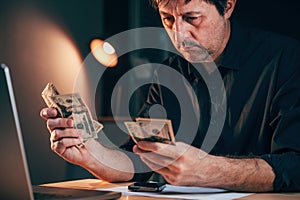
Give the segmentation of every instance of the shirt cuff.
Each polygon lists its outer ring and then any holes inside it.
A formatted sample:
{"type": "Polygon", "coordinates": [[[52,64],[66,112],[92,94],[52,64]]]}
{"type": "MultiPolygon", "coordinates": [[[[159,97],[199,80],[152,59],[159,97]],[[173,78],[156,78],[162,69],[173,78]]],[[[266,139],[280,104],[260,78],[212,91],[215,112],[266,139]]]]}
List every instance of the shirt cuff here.
{"type": "Polygon", "coordinates": [[[299,153],[291,152],[286,152],[288,153],[276,154],[272,154],[262,155],[261,158],[267,162],[273,169],[275,174],[275,179],[273,183],[273,188],[274,192],[285,192],[300,191],[300,155],[299,153]]]}

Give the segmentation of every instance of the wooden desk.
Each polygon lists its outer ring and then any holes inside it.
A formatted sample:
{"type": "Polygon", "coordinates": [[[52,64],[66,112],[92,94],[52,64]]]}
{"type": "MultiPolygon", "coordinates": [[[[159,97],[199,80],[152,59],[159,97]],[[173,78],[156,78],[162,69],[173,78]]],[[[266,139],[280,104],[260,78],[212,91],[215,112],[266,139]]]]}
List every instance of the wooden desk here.
{"type": "MultiPolygon", "coordinates": [[[[43,184],[43,186],[58,187],[66,188],[83,189],[90,189],[105,188],[109,188],[119,186],[129,185],[130,183],[131,182],[121,183],[111,183],[96,179],[84,179],[82,180],[78,180],[62,182],[43,184]]],[[[237,199],[239,200],[258,200],[256,199],[265,200],[300,200],[300,193],[263,193],[259,194],[255,194],[245,197],[237,199]]],[[[149,200],[158,199],[158,198],[147,197],[137,196],[123,196],[119,199],[122,200],[149,200]]],[[[170,198],[159,198],[159,199],[164,200],[173,200],[170,198]]]]}

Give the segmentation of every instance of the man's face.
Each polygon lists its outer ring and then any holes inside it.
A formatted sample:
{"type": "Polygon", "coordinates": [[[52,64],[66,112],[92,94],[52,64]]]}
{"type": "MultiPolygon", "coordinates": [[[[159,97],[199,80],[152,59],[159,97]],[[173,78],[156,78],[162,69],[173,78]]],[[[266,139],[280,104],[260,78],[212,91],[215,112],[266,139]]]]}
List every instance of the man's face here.
{"type": "Polygon", "coordinates": [[[171,0],[167,5],[163,4],[159,5],[159,11],[163,25],[177,50],[190,62],[209,62],[218,58],[224,50],[229,37],[229,21],[225,16],[221,16],[214,5],[206,3],[202,0],[192,0],[186,4],[184,0],[171,0]]]}

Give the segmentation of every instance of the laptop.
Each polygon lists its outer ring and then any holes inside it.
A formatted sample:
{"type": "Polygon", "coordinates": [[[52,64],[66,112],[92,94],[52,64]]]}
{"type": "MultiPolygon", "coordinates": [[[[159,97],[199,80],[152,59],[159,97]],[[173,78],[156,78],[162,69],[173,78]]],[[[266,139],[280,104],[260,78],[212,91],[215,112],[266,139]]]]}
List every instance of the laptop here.
{"type": "Polygon", "coordinates": [[[15,99],[9,69],[5,64],[1,64],[0,71],[0,142],[1,140],[0,148],[0,156],[1,160],[0,169],[0,199],[31,199],[29,200],[37,199],[115,199],[121,196],[121,192],[74,189],[37,186],[32,186],[31,184],[29,172],[24,148],[20,124],[19,122],[15,99]]]}

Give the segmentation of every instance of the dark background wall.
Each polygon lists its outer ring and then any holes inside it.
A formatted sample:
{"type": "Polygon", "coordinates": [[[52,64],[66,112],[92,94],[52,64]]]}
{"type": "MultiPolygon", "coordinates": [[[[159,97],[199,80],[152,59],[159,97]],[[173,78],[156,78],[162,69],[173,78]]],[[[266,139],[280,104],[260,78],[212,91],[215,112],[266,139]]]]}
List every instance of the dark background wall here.
{"type": "Polygon", "coordinates": [[[266,0],[258,1],[260,0],[251,1],[241,0],[237,0],[237,6],[235,11],[234,16],[245,24],[251,26],[257,27],[293,37],[300,40],[300,29],[299,25],[300,13],[299,11],[300,7],[300,1],[294,0],[287,0],[283,1],[277,0],[266,0]]]}
{"type": "MultiPolygon", "coordinates": [[[[40,94],[47,82],[54,81],[62,93],[72,91],[72,84],[83,59],[90,53],[89,44],[92,38],[100,37],[104,39],[113,35],[132,28],[151,26],[160,26],[160,20],[156,13],[149,5],[147,0],[25,0],[21,1],[15,0],[0,0],[0,62],[6,62],[11,68],[24,138],[26,150],[33,184],[64,180],[91,176],[85,171],[71,165],[67,164],[50,150],[48,133],[44,121],[39,118],[39,110],[45,105],[40,96],[40,94]]],[[[238,0],[234,16],[244,24],[257,27],[287,35],[300,40],[300,29],[299,25],[300,13],[300,0],[254,0],[250,1],[238,0]]],[[[121,76],[126,70],[120,70],[116,68],[111,70],[104,79],[102,87],[106,89],[101,91],[102,96],[108,96],[104,93],[110,90],[115,77],[121,76]]],[[[102,116],[110,116],[109,111],[105,111],[106,103],[99,106],[103,108],[102,116]]],[[[120,64],[130,65],[130,58],[125,58],[120,64]]],[[[110,101],[103,98],[101,102],[110,101]]],[[[108,127],[110,122],[106,122],[108,127]]],[[[149,54],[149,58],[153,57],[149,54]]]]}

